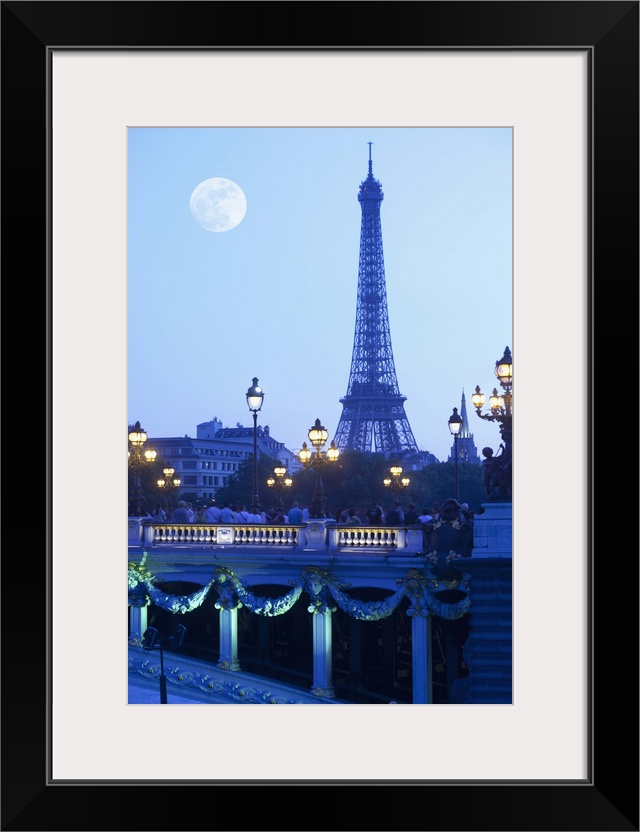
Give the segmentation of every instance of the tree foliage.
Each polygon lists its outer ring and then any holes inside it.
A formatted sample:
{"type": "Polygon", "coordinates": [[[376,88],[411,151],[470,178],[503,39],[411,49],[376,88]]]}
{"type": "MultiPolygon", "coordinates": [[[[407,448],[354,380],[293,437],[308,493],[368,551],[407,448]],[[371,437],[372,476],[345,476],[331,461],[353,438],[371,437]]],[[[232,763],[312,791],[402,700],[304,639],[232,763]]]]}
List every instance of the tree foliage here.
{"type": "MultiPolygon", "coordinates": [[[[383,484],[392,462],[380,454],[367,454],[355,451],[342,453],[336,462],[325,465],[321,476],[327,500],[327,513],[334,518],[343,510],[353,506],[362,516],[374,498],[387,510],[393,505],[395,494],[383,484]]],[[[455,495],[455,463],[449,462],[429,464],[419,471],[405,469],[404,473],[410,478],[410,485],[400,491],[399,500],[404,507],[413,502],[419,512],[426,508],[431,513],[448,498],[455,495]]],[[[217,489],[216,498],[220,506],[224,501],[251,506],[253,491],[253,459],[242,461],[237,472],[230,477],[227,486],[217,489]]],[[[458,463],[458,477],[460,501],[468,503],[471,510],[477,511],[486,498],[482,481],[482,466],[469,463],[458,463]]],[[[152,463],[144,464],[140,471],[140,482],[145,498],[142,505],[143,511],[152,510],[157,502],[166,503],[168,494],[157,486],[157,480],[163,478],[162,470],[167,463],[157,458],[152,463]]],[[[308,468],[294,473],[292,486],[283,490],[282,500],[286,510],[295,500],[301,505],[310,505],[316,488],[316,472],[308,468]]],[[[258,496],[262,508],[270,510],[278,504],[279,496],[275,488],[269,488],[267,482],[278,462],[277,458],[264,455],[258,459],[258,496]]],[[[178,499],[197,500],[197,495],[180,488],[172,492],[173,505],[178,499]]],[[[135,473],[129,468],[129,501],[131,505],[135,473]]]]}
{"type": "MultiPolygon", "coordinates": [[[[216,489],[216,501],[220,506],[227,502],[231,505],[241,503],[248,507],[251,505],[253,497],[253,456],[239,464],[238,471],[229,477],[227,485],[216,489]]],[[[273,476],[273,470],[279,461],[277,457],[263,455],[258,457],[257,470],[257,488],[260,505],[264,508],[271,505],[271,500],[278,496],[266,493],[273,491],[267,485],[267,480],[273,476]]],[[[286,506],[286,494],[283,498],[286,506]]]]}
{"type": "MultiPolygon", "coordinates": [[[[336,518],[342,510],[354,506],[362,515],[374,499],[386,509],[390,509],[395,499],[395,493],[383,484],[393,462],[379,454],[367,454],[355,451],[342,453],[335,463],[327,463],[320,474],[327,500],[327,514],[336,518]]],[[[413,502],[419,512],[424,508],[432,511],[455,494],[455,466],[453,462],[431,464],[418,471],[404,470],[411,483],[400,492],[399,499],[403,507],[413,502]]],[[[242,463],[238,471],[230,477],[226,487],[217,489],[216,499],[219,504],[227,501],[231,504],[240,502],[248,506],[252,499],[253,463],[250,459],[242,463]]],[[[459,463],[458,476],[460,501],[468,503],[471,510],[476,511],[485,500],[481,466],[470,463],[459,463]]],[[[293,485],[281,493],[285,509],[289,508],[294,500],[302,506],[311,504],[316,487],[316,473],[312,468],[293,473],[293,485]]],[[[278,459],[264,456],[258,460],[258,493],[261,505],[267,511],[278,504],[277,490],[267,487],[267,481],[272,475],[278,459]]]]}
{"type": "MultiPolygon", "coordinates": [[[[163,469],[169,465],[164,459],[157,457],[152,463],[144,463],[139,470],[140,484],[143,494],[141,502],[142,512],[153,511],[157,503],[165,506],[170,502],[175,507],[180,499],[195,503],[199,499],[197,493],[186,491],[183,485],[169,490],[158,487],[158,480],[165,479],[163,469]]],[[[128,494],[129,506],[133,507],[133,493],[135,478],[134,470],[129,466],[128,477],[128,494]]],[[[173,476],[180,476],[178,472],[173,476]]]]}

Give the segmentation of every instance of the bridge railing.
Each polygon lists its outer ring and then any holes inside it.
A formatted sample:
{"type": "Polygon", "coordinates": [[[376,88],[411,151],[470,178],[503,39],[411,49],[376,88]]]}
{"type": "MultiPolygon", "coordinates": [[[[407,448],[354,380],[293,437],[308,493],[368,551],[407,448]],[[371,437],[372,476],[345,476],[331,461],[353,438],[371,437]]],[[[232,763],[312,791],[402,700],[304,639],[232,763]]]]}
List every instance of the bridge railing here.
{"type": "Polygon", "coordinates": [[[320,549],[343,551],[381,551],[402,550],[404,554],[421,552],[422,547],[422,529],[418,526],[409,527],[399,526],[344,526],[322,520],[299,525],[279,524],[212,524],[155,522],[129,517],[129,545],[148,547],[185,545],[200,546],[228,546],[320,549]]]}

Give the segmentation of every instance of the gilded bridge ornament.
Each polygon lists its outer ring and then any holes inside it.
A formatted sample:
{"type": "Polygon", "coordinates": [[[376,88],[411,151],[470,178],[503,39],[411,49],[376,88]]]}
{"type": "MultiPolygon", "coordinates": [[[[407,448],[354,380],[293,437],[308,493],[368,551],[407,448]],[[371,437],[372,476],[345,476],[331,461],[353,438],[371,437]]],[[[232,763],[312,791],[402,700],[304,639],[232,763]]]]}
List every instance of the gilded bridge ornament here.
{"type": "Polygon", "coordinates": [[[431,577],[426,577],[420,570],[413,569],[408,572],[404,579],[398,579],[404,584],[405,593],[412,603],[406,614],[411,617],[426,617],[431,614],[447,620],[455,620],[463,617],[470,610],[470,600],[468,583],[469,575],[460,575],[460,579],[453,584],[431,577]],[[454,586],[467,594],[462,599],[454,603],[444,602],[438,598],[438,593],[442,588],[449,589],[454,586]]]}
{"type": "Polygon", "coordinates": [[[185,613],[190,612],[200,606],[203,602],[208,594],[211,585],[211,581],[208,585],[189,595],[185,596],[168,595],[155,588],[149,589],[149,595],[152,603],[173,613],[185,613]]]}
{"type": "Polygon", "coordinates": [[[128,606],[140,608],[147,606],[150,600],[149,595],[150,588],[159,580],[141,565],[137,565],[133,562],[129,562],[128,567],[128,606]]]}
{"type": "MultiPolygon", "coordinates": [[[[211,588],[215,588],[219,596],[215,604],[216,609],[233,610],[244,606],[255,614],[271,618],[291,610],[304,590],[310,597],[308,611],[314,615],[337,611],[337,607],[354,619],[365,621],[375,621],[389,617],[406,596],[410,602],[408,616],[427,617],[430,613],[449,620],[461,618],[470,610],[467,574],[458,573],[454,582],[442,580],[415,569],[410,569],[403,578],[398,579],[399,590],[381,601],[367,602],[352,598],[344,590],[351,585],[338,580],[335,576],[316,567],[307,567],[296,580],[291,581],[293,588],[278,599],[258,596],[247,589],[233,572],[225,567],[216,568],[213,576],[205,586],[190,595],[178,596],[161,592],[155,585],[158,579],[145,570],[130,562],[128,575],[129,593],[129,606],[143,607],[150,603],[174,613],[187,613],[201,606],[211,588]],[[461,600],[454,603],[444,602],[437,597],[441,589],[449,589],[454,586],[467,594],[461,600]]],[[[454,552],[450,552],[449,559],[460,557],[454,552]]]]}
{"type": "Polygon", "coordinates": [[[330,588],[330,582],[337,580],[328,573],[323,571],[316,567],[308,567],[302,573],[301,578],[303,586],[310,598],[311,602],[308,607],[308,611],[313,614],[322,614],[336,611],[336,606],[330,606],[329,593],[333,594],[330,588]]]}
{"type": "Polygon", "coordinates": [[[215,570],[214,577],[210,583],[215,583],[220,598],[215,603],[215,608],[229,610],[245,606],[253,613],[267,617],[274,617],[285,613],[290,610],[302,593],[302,584],[298,585],[291,591],[280,598],[276,599],[260,597],[255,595],[245,588],[231,570],[222,567],[215,570]]]}

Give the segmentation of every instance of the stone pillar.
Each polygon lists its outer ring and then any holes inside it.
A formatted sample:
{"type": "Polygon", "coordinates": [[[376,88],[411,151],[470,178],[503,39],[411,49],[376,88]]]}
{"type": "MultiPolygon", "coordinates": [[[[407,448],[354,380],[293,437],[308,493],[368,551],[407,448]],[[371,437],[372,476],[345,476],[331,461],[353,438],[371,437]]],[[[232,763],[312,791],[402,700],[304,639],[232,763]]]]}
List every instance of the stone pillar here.
{"type": "Polygon", "coordinates": [[[129,516],[128,519],[128,546],[140,546],[143,540],[142,531],[141,518],[129,516]]]}
{"type": "Polygon", "coordinates": [[[398,531],[402,532],[399,536],[399,544],[402,538],[402,555],[411,553],[416,554],[420,553],[422,549],[423,539],[422,529],[420,528],[407,527],[398,531]]]}
{"type": "Polygon", "coordinates": [[[494,503],[490,502],[482,505],[484,512],[476,515],[474,520],[472,557],[493,558],[505,557],[511,559],[512,555],[512,502],[494,503]]]}
{"type": "Polygon", "coordinates": [[[337,548],[336,521],[331,518],[317,518],[309,521],[306,524],[300,531],[299,538],[302,546],[306,549],[324,549],[329,545],[330,548],[337,548]]]}
{"type": "Polygon", "coordinates": [[[141,638],[147,628],[148,614],[148,606],[138,607],[131,605],[129,608],[129,635],[132,636],[137,633],[141,638]]]}
{"type": "Polygon", "coordinates": [[[235,607],[234,609],[221,609],[219,614],[220,616],[220,656],[217,665],[218,668],[225,670],[238,671],[240,667],[237,650],[237,618],[238,612],[235,607]]]}
{"type": "Polygon", "coordinates": [[[314,613],[313,618],[313,684],[311,691],[314,695],[329,698],[335,698],[332,675],[333,664],[332,651],[332,613],[328,610],[324,613],[314,613]]]}
{"type": "Polygon", "coordinates": [[[417,614],[412,617],[412,655],[413,677],[413,704],[431,704],[433,700],[433,679],[431,633],[431,615],[421,615],[417,614]]]}
{"type": "Polygon", "coordinates": [[[513,700],[512,691],[512,560],[504,557],[480,559],[474,552],[474,557],[465,560],[465,570],[470,576],[470,591],[469,634],[465,650],[465,659],[469,666],[469,704],[511,704],[513,700]]]}

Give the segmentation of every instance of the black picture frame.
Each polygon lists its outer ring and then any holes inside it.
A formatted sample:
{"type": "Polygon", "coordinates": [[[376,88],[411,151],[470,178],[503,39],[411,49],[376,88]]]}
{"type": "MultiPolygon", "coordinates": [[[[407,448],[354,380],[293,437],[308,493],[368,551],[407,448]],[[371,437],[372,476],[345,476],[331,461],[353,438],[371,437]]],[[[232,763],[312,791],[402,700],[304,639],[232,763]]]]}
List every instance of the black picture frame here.
{"type": "MultiPolygon", "coordinates": [[[[637,413],[637,371],[631,375],[629,339],[638,332],[638,2],[372,2],[2,2],[2,78],[3,270],[6,290],[28,281],[37,285],[37,293],[10,292],[6,305],[11,316],[27,302],[31,311],[5,348],[10,412],[30,423],[40,451],[21,436],[16,446],[47,460],[47,482],[17,478],[12,483],[5,527],[43,528],[43,545],[35,549],[16,535],[2,557],[2,830],[320,829],[521,830],[638,831],[638,657],[636,501],[628,483],[637,481],[636,440],[623,420],[637,413]],[[586,782],[468,782],[272,781],[215,784],[172,782],[48,783],[47,764],[51,751],[47,714],[50,704],[51,437],[50,242],[46,208],[49,195],[47,136],[50,101],[48,59],[52,48],[215,48],[417,48],[586,49],[590,56],[591,134],[589,336],[589,491],[588,568],[590,603],[589,773],[586,782]],[[34,374],[28,345],[42,338],[43,351],[34,374]],[[38,246],[25,239],[25,230],[37,230],[38,246]],[[46,423],[46,451],[37,428],[46,423]],[[38,398],[42,382],[45,404],[38,398]]],[[[562,432],[570,429],[574,403],[561,400],[561,380],[551,379],[559,401],[541,405],[541,416],[558,422],[558,442],[549,464],[562,470],[562,432]]],[[[562,511],[562,489],[550,493],[547,511],[562,511]]],[[[6,478],[25,469],[23,465],[5,467],[6,478]]],[[[558,645],[562,644],[562,611],[558,611],[558,645]]],[[[70,495],[69,510],[79,510],[70,495]]],[[[566,586],[568,601],[576,587],[566,586]]]]}

